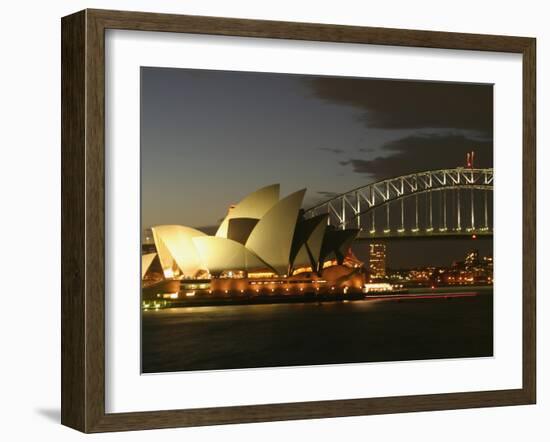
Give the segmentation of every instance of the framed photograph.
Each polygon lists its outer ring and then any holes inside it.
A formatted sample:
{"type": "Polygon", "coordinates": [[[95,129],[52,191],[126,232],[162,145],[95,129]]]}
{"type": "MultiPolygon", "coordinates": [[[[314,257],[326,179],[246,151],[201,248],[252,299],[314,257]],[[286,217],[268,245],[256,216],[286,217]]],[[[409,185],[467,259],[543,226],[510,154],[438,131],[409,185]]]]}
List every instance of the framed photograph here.
{"type": "Polygon", "coordinates": [[[83,433],[529,404],[536,399],[535,296],[535,38],[96,10],[87,10],[62,18],[62,423],[83,433]]]}

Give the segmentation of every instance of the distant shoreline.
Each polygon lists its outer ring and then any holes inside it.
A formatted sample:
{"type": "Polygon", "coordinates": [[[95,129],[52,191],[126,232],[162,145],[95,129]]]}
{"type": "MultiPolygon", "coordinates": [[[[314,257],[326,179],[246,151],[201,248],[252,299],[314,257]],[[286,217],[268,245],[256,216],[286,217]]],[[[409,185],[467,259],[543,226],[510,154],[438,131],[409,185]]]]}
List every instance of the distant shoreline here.
{"type": "MultiPolygon", "coordinates": [[[[435,289],[425,288],[414,288],[401,293],[383,294],[376,294],[352,293],[318,294],[311,292],[298,295],[245,295],[233,297],[195,297],[169,301],[163,309],[171,308],[194,307],[221,306],[278,304],[311,303],[333,302],[365,300],[375,300],[400,301],[426,299],[439,299],[474,296],[482,292],[492,291],[493,286],[458,286],[454,287],[443,287],[435,289]]],[[[144,310],[154,311],[155,307],[144,310]]]]}

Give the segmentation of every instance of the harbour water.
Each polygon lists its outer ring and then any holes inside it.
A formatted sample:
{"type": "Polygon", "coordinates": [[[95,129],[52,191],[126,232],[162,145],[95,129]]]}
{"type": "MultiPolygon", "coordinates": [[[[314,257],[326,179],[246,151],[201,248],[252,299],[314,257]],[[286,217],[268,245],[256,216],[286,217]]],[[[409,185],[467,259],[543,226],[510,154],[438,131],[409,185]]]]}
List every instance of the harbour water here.
{"type": "Polygon", "coordinates": [[[458,288],[447,292],[452,295],[466,295],[424,299],[421,295],[410,299],[378,300],[365,300],[256,305],[238,305],[172,308],[142,312],[142,373],[200,370],[207,370],[328,364],[493,356],[493,289],[478,289],[458,288]]]}

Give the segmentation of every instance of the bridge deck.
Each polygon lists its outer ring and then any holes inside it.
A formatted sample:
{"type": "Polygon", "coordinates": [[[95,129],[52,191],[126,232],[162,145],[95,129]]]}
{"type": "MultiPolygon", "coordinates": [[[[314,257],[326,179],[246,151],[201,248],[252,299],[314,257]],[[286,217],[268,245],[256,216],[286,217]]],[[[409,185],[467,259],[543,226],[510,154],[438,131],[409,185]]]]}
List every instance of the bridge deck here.
{"type": "Polygon", "coordinates": [[[431,231],[420,230],[416,232],[408,230],[401,232],[394,231],[386,232],[377,232],[371,233],[367,230],[362,230],[354,241],[362,241],[388,239],[394,240],[427,239],[431,238],[436,239],[446,238],[444,239],[493,238],[493,230],[474,230],[468,231],[465,229],[461,231],[440,231],[435,229],[431,231]]]}

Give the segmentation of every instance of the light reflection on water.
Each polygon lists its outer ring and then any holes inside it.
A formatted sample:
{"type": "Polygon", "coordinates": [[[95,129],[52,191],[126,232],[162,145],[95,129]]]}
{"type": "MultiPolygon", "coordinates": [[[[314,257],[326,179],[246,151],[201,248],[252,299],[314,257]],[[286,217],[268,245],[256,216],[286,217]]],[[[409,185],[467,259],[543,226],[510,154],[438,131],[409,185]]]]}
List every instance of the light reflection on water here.
{"type": "Polygon", "coordinates": [[[172,308],[143,313],[142,350],[144,372],[152,372],[302,365],[456,357],[492,356],[492,293],[470,298],[393,301],[357,300],[345,303],[339,302],[240,305],[172,308]]]}
{"type": "MultiPolygon", "coordinates": [[[[178,307],[153,311],[156,313],[166,313],[171,314],[190,313],[209,313],[213,312],[217,314],[226,314],[232,312],[236,312],[241,315],[245,311],[252,313],[266,311],[288,311],[304,309],[308,310],[318,308],[336,308],[341,305],[350,303],[346,300],[341,301],[311,302],[296,303],[296,302],[286,304],[284,303],[260,304],[235,305],[215,306],[178,307]]],[[[375,300],[356,300],[352,301],[355,308],[368,308],[376,302],[375,300]]]]}

